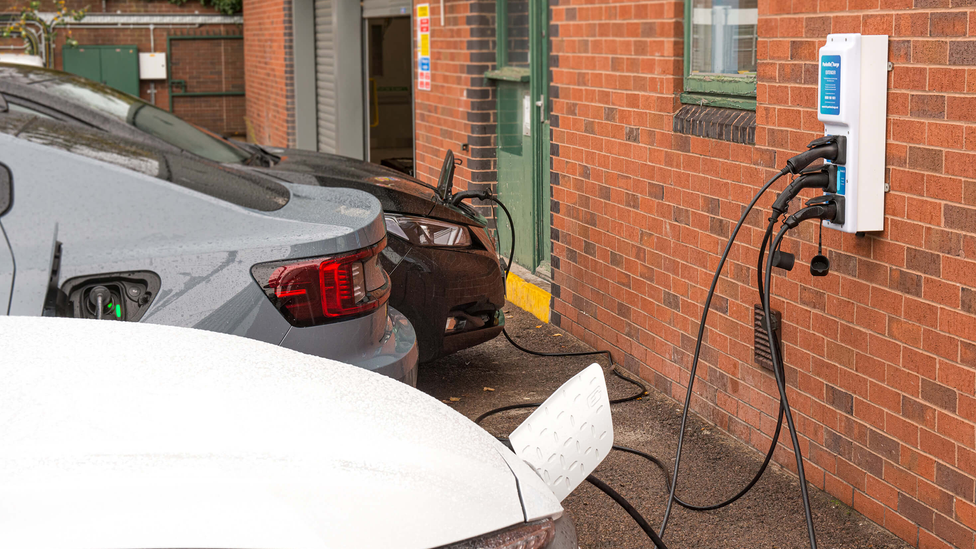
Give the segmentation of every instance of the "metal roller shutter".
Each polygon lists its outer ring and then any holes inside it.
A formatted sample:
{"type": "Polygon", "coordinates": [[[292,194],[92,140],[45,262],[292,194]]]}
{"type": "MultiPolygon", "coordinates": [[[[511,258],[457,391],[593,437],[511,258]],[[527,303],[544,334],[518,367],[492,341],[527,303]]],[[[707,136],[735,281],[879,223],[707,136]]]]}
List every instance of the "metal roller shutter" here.
{"type": "Polygon", "coordinates": [[[337,117],[336,62],[335,27],[333,5],[334,0],[314,0],[315,22],[316,76],[318,151],[323,152],[336,153],[337,117]]]}
{"type": "Polygon", "coordinates": [[[411,14],[412,4],[411,0],[363,0],[362,4],[363,8],[363,18],[380,17],[389,17],[408,16],[411,14]]]}

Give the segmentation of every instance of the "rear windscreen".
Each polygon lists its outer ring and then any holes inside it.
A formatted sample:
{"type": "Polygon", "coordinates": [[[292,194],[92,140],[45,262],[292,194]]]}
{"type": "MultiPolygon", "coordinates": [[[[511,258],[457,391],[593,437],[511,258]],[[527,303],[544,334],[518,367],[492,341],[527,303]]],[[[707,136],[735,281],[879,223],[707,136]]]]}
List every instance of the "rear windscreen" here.
{"type": "Polygon", "coordinates": [[[104,162],[179,185],[240,206],[260,211],[276,211],[288,203],[290,192],[276,181],[260,175],[241,171],[175,153],[161,152],[129,140],[104,132],[89,130],[76,125],[17,114],[0,114],[0,133],[5,133],[34,143],[59,149],[70,153],[104,162]]]}
{"type": "Polygon", "coordinates": [[[140,130],[156,137],[184,151],[191,152],[206,159],[222,163],[244,163],[251,157],[249,152],[230,142],[183,120],[138,98],[118,91],[108,86],[76,76],[63,75],[57,78],[40,81],[34,85],[59,98],[115,118],[140,130]]]}

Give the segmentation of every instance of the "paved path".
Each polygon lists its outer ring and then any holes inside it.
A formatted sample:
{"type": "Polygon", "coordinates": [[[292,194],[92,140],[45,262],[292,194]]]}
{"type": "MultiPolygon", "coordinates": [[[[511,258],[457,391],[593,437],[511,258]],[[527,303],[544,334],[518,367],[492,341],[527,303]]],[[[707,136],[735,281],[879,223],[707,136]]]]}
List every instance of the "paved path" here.
{"type": "MultiPolygon", "coordinates": [[[[501,336],[490,342],[420,367],[419,388],[440,399],[472,419],[493,408],[510,404],[543,400],[564,381],[595,360],[608,365],[601,357],[577,358],[534,357],[518,351],[501,336]]],[[[730,507],[708,513],[695,513],[679,508],[673,515],[664,539],[671,549],[727,549],[732,547],[798,549],[809,547],[796,477],[773,464],[753,490],[730,507]]],[[[764,456],[694,416],[686,440],[679,494],[691,503],[709,504],[731,496],[748,482],[764,456]]],[[[615,443],[651,453],[669,465],[673,462],[681,406],[653,389],[648,398],[613,406],[615,443]]],[[[575,519],[582,549],[654,547],[625,512],[599,491],[585,483],[563,502],[575,519]]],[[[824,492],[812,488],[811,494],[820,549],[907,548],[906,544],[824,492]]],[[[655,528],[659,527],[667,497],[661,470],[639,457],[613,452],[595,474],[627,498],[655,528]]],[[[579,341],[511,305],[507,307],[509,332],[525,347],[547,352],[590,350],[579,341]]],[[[508,435],[529,412],[512,411],[487,419],[482,425],[495,435],[508,435]]],[[[612,399],[631,394],[634,388],[614,376],[607,377],[612,399]]]]}

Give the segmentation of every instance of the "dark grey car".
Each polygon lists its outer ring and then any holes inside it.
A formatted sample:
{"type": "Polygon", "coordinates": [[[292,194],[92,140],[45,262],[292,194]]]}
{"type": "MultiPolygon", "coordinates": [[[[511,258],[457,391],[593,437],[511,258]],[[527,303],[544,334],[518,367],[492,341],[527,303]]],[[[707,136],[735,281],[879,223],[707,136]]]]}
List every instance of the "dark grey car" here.
{"type": "MultiPolygon", "coordinates": [[[[0,313],[15,315],[48,315],[144,322],[187,327],[239,335],[360,366],[415,385],[417,350],[415,331],[403,315],[388,306],[390,281],[379,264],[379,253],[387,240],[379,201],[360,191],[287,184],[262,174],[236,171],[180,153],[164,152],[99,131],[29,115],[0,113],[0,224],[5,240],[0,241],[0,313]]],[[[106,360],[111,360],[112,349],[105,349],[106,360]]]]}

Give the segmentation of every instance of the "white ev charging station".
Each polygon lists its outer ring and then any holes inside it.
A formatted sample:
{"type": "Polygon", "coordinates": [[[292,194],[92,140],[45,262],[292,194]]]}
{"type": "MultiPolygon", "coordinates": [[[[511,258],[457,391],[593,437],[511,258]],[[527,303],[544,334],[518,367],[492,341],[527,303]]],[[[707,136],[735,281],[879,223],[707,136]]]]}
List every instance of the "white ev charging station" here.
{"type": "Polygon", "coordinates": [[[888,40],[888,35],[863,35],[855,34],[829,34],[826,43],[819,51],[818,118],[825,126],[825,135],[847,136],[846,164],[837,166],[837,195],[843,196],[843,224],[824,221],[824,226],[850,233],[881,231],[884,227],[884,216],[888,40]]]}

